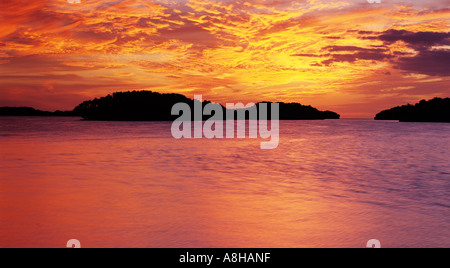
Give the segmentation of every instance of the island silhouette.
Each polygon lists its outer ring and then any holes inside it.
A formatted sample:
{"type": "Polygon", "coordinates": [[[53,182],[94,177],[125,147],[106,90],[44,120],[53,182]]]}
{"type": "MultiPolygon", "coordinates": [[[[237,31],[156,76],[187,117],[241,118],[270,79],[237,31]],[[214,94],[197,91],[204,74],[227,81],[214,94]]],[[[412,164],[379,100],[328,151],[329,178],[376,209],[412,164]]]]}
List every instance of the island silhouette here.
{"type": "MultiPolygon", "coordinates": [[[[149,91],[129,91],[127,92],[117,92],[105,97],[84,102],[74,109],[74,113],[78,114],[86,120],[132,121],[172,121],[177,119],[180,115],[171,115],[172,107],[178,103],[187,103],[193,112],[195,102],[200,102],[197,100],[190,99],[180,94],[165,94],[149,91]]],[[[279,102],[280,112],[280,120],[312,120],[339,119],[340,115],[334,112],[328,111],[320,111],[314,107],[302,105],[298,103],[285,103],[279,102]]],[[[202,101],[202,108],[211,103],[210,101],[202,101]]],[[[270,102],[263,102],[255,104],[258,110],[261,103],[265,103],[270,104],[270,102]]],[[[223,106],[219,104],[223,111],[225,115],[227,109],[223,106]]],[[[213,116],[203,116],[202,120],[207,120],[213,116]]]]}
{"type": "Polygon", "coordinates": [[[388,110],[384,110],[376,115],[375,120],[397,120],[401,122],[450,122],[450,98],[436,98],[427,101],[423,100],[418,103],[414,105],[409,104],[407,105],[395,107],[388,110]]]}
{"type": "MultiPolygon", "coordinates": [[[[107,96],[83,102],[72,111],[60,111],[52,112],[42,111],[27,107],[6,107],[0,108],[0,116],[79,116],[86,120],[107,121],[175,121],[180,116],[171,114],[172,108],[176,103],[187,103],[193,112],[195,103],[199,104],[197,100],[190,99],[180,94],[165,94],[149,91],[128,91],[126,92],[117,92],[107,96]]],[[[321,111],[311,106],[307,106],[296,103],[287,103],[279,102],[280,114],[280,120],[312,120],[339,119],[340,115],[331,111],[321,111]]],[[[204,100],[201,104],[203,108],[212,102],[204,100]]],[[[261,103],[271,104],[271,102],[263,102],[255,104],[259,113],[259,107],[261,103]]],[[[208,116],[203,115],[202,120],[207,120],[214,115],[208,116]]],[[[224,106],[217,104],[222,108],[225,116],[227,110],[224,106]]],[[[249,109],[236,109],[232,111],[245,110],[249,109]]],[[[267,113],[270,115],[270,105],[267,113]]],[[[248,113],[246,115],[248,119],[248,113]]]]}

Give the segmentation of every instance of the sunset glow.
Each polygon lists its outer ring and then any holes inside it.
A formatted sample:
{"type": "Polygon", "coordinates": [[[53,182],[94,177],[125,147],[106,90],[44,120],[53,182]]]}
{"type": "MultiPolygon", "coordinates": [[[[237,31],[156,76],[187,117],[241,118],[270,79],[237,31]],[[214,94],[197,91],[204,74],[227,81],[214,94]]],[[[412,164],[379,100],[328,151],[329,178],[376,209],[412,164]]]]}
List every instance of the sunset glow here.
{"type": "Polygon", "coordinates": [[[272,101],[297,102],[340,113],[344,117],[370,118],[380,111],[390,107],[429,98],[450,96],[450,12],[448,0],[424,0],[406,1],[382,0],[382,4],[371,4],[364,0],[296,0],[221,0],[123,0],[111,1],[83,0],[78,4],[71,4],[66,0],[1,0],[0,8],[0,106],[29,106],[46,110],[68,110],[85,100],[103,96],[116,91],[149,90],[165,93],[180,93],[192,98],[194,94],[202,94],[204,99],[222,103],[272,101]]]}

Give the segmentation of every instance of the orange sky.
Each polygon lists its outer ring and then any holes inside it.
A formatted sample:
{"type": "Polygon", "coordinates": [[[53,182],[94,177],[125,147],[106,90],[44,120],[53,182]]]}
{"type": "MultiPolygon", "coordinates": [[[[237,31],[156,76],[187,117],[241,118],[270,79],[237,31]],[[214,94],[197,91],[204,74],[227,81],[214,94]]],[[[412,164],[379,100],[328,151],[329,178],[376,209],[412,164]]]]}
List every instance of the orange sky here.
{"type": "Polygon", "coordinates": [[[271,101],[299,102],[340,113],[343,117],[370,118],[383,109],[423,99],[450,96],[450,6],[448,0],[418,0],[410,1],[382,0],[382,4],[370,4],[365,0],[236,0],[119,0],[115,1],[81,0],[81,4],[71,4],[66,0],[0,0],[0,106],[29,106],[46,110],[68,110],[85,100],[106,95],[115,91],[140,90],[181,93],[189,97],[201,93],[205,99],[221,103],[271,101]]]}

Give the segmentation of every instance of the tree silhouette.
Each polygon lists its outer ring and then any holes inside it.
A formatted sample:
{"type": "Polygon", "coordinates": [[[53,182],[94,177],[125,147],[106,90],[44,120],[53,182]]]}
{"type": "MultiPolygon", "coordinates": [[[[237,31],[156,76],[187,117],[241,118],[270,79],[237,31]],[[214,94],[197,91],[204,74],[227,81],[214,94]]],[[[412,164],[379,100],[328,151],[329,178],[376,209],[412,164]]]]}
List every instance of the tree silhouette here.
{"type": "MultiPolygon", "coordinates": [[[[172,107],[177,103],[187,103],[191,109],[193,121],[194,102],[198,100],[193,100],[179,94],[164,94],[148,91],[133,91],[131,92],[117,92],[108,96],[84,102],[74,109],[74,113],[78,114],[87,120],[135,121],[172,121],[180,117],[171,115],[172,107]]],[[[339,119],[340,115],[336,113],[329,111],[322,112],[310,106],[306,106],[296,103],[280,103],[280,120],[310,120],[333,119],[339,119]]],[[[205,100],[202,104],[203,109],[210,102],[205,100]]],[[[203,116],[202,120],[207,120],[212,116],[203,116]]],[[[226,109],[221,105],[225,117],[226,109]]],[[[255,105],[259,107],[259,103],[255,105]]],[[[270,116],[270,108],[268,113],[270,116]]]]}
{"type": "Polygon", "coordinates": [[[418,103],[414,105],[409,104],[407,105],[395,107],[391,109],[383,111],[377,114],[375,118],[377,120],[398,120],[404,122],[450,122],[450,98],[435,98],[429,101],[423,100],[418,103]]]}

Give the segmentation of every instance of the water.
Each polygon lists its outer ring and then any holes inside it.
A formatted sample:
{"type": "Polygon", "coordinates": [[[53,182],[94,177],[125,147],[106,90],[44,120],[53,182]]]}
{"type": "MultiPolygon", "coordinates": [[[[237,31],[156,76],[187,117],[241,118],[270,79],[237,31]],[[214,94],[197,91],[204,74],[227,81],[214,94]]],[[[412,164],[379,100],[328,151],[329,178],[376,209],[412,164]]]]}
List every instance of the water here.
{"type": "Polygon", "coordinates": [[[280,123],[280,144],[277,150],[260,150],[260,139],[175,140],[170,136],[171,123],[139,122],[88,122],[73,118],[30,118],[0,117],[0,247],[64,247],[68,239],[79,239],[83,247],[364,247],[368,239],[379,239],[384,247],[450,247],[450,124],[405,123],[364,120],[289,121],[280,123]]]}

